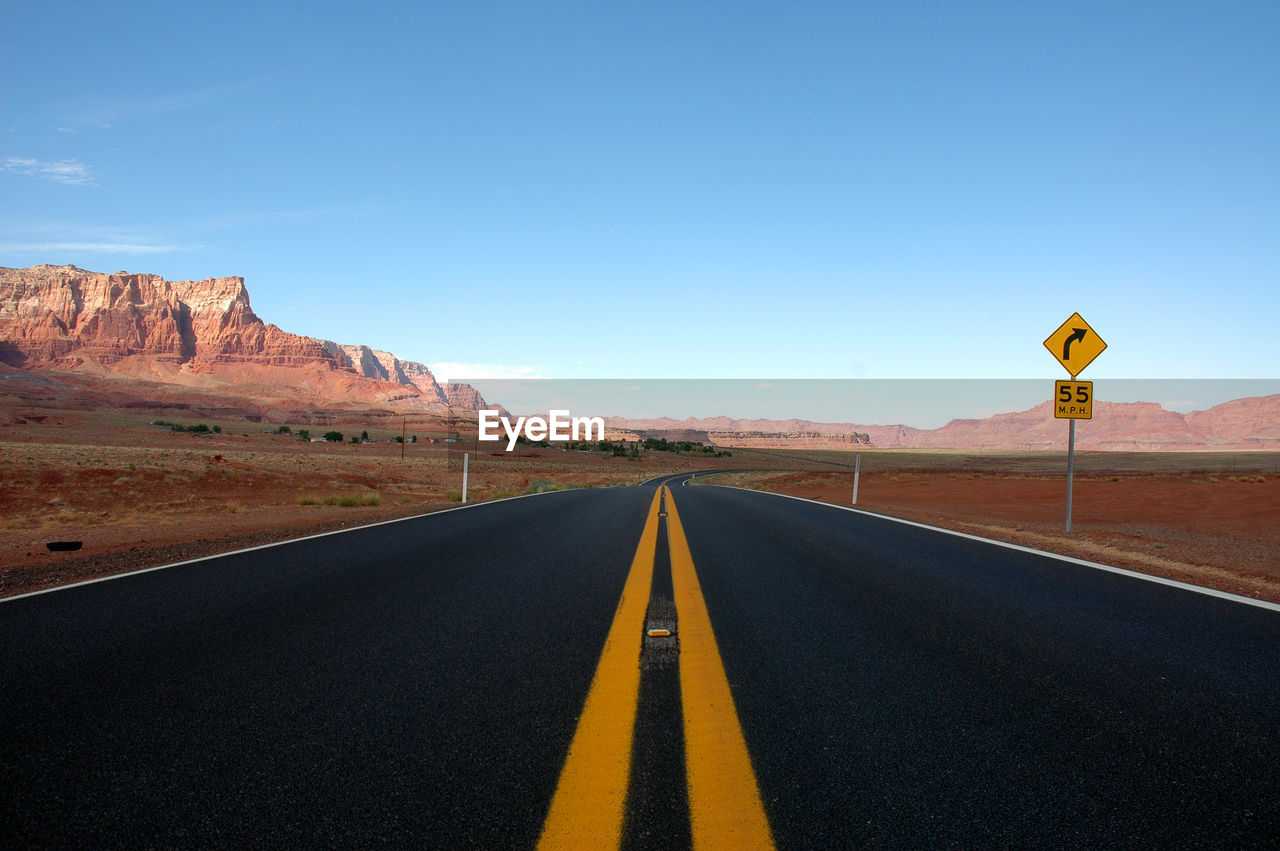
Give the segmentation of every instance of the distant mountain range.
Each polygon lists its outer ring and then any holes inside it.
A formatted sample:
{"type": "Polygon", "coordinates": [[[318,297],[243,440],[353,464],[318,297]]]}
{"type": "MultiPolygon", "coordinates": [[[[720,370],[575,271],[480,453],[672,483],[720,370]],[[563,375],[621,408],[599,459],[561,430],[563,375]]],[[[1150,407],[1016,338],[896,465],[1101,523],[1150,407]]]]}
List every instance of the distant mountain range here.
{"type": "MultiPolygon", "coordinates": [[[[324,423],[343,418],[387,419],[405,415],[435,418],[463,418],[491,405],[469,384],[440,384],[428,367],[364,345],[350,345],[289,333],[255,315],[242,277],[171,282],[152,274],[101,274],[69,266],[42,265],[23,269],[0,268],[0,416],[23,422],[20,406],[185,410],[202,415],[282,422],[324,423]]],[[[730,446],[810,448],[897,447],[1030,450],[1066,448],[1067,422],[1055,419],[1050,402],[1026,411],[953,421],[937,429],[796,420],[749,420],[725,418],[635,420],[614,418],[606,423],[614,434],[660,435],[730,446]]],[[[1186,449],[1280,449],[1280,395],[1237,400],[1185,415],[1148,402],[1094,404],[1094,419],[1078,422],[1077,445],[1082,449],[1117,450],[1186,449]]]]}
{"type": "MultiPolygon", "coordinates": [[[[937,429],[920,429],[902,425],[872,425],[848,423],[820,423],[803,420],[758,420],[721,417],[675,420],[668,418],[643,420],[616,418],[605,420],[608,427],[643,435],[660,435],[726,446],[775,448],[847,449],[862,446],[881,448],[936,448],[1010,450],[1066,449],[1068,422],[1054,417],[1052,402],[1048,401],[1029,410],[981,419],[956,419],[937,429]]],[[[1150,402],[1117,403],[1095,402],[1092,419],[1077,421],[1077,448],[1092,450],[1280,449],[1280,395],[1233,400],[1202,411],[1181,414],[1150,402]]]]}

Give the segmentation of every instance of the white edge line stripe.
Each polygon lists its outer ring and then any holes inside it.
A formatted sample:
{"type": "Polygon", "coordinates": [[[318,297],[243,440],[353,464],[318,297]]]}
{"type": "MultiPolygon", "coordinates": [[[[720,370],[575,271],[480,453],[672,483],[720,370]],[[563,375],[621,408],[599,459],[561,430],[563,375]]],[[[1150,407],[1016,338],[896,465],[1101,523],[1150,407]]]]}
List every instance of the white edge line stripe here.
{"type": "Polygon", "coordinates": [[[566,491],[545,491],[533,494],[526,494],[464,505],[388,520],[264,544],[136,570],[103,576],[1,598],[0,604],[12,601],[74,588],[211,560],[334,535],[414,520],[530,497],[566,491]]]}
{"type": "Polygon", "coordinates": [[[902,524],[1057,560],[1210,596],[1280,612],[1280,604],[1248,597],[1176,580],[1085,560],[962,532],[856,508],[785,494],[726,485],[712,485],[716,487],[722,487],[795,500],[902,524]]]}

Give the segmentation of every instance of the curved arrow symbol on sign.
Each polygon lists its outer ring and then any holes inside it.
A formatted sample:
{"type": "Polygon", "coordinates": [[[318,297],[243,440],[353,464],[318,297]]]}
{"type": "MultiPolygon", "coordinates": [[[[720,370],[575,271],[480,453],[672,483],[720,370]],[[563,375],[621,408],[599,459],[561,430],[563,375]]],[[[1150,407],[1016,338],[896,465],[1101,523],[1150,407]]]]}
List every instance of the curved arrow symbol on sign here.
{"type": "Polygon", "coordinates": [[[1077,328],[1073,328],[1073,334],[1066,338],[1064,342],[1063,349],[1062,360],[1066,361],[1070,359],[1069,350],[1071,346],[1072,342],[1076,342],[1083,341],[1087,333],[1087,329],[1077,328]]]}

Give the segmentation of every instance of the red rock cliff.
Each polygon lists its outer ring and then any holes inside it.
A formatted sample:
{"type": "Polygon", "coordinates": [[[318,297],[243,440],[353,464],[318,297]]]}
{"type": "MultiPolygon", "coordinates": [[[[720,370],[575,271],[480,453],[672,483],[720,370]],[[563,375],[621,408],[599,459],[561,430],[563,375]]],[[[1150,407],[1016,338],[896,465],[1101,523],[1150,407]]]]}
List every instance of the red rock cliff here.
{"type": "Polygon", "coordinates": [[[120,273],[108,275],[86,271],[73,266],[38,266],[27,269],[0,269],[0,359],[12,365],[29,368],[78,366],[88,360],[107,367],[137,354],[177,364],[201,365],[250,361],[266,365],[293,366],[321,363],[333,369],[341,366],[317,340],[288,333],[262,322],[252,309],[242,277],[170,282],[157,275],[120,273]]]}
{"type": "Polygon", "coordinates": [[[220,385],[266,387],[276,392],[400,408],[440,410],[478,400],[456,391],[447,395],[426,366],[362,346],[341,345],[291,333],[263,321],[253,312],[244,280],[238,276],[174,282],[152,274],[100,274],[69,266],[42,265],[24,269],[0,268],[0,362],[27,370],[87,371],[116,377],[189,384],[201,376],[220,385]]]}

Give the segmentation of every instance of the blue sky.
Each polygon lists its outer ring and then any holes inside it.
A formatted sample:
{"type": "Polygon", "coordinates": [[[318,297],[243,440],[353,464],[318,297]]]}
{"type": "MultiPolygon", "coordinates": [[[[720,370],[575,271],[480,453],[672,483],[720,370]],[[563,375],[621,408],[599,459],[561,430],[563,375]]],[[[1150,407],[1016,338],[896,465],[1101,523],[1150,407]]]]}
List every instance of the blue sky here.
{"type": "Polygon", "coordinates": [[[1275,329],[1280,305],[1280,5],[1274,2],[674,3],[75,3],[2,1],[0,18],[0,266],[71,263],[94,271],[154,272],[172,279],[243,275],[259,316],[293,332],[388,350],[454,378],[488,374],[564,378],[1066,378],[1040,342],[1077,310],[1110,345],[1082,378],[1280,378],[1275,329]]]}

